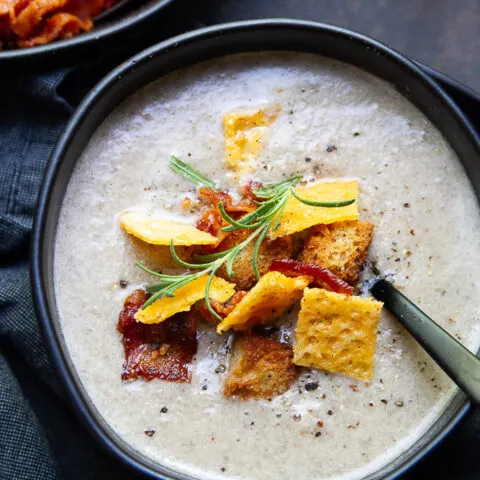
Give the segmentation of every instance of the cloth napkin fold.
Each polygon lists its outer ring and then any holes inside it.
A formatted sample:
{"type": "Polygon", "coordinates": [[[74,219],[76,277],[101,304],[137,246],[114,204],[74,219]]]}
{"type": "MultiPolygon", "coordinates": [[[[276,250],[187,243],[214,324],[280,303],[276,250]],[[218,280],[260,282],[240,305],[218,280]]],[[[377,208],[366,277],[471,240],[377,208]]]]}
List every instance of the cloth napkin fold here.
{"type": "Polygon", "coordinates": [[[73,109],[56,91],[68,71],[64,71],[32,77],[20,77],[2,78],[0,85],[3,103],[0,112],[0,388],[0,479],[75,479],[134,478],[131,473],[104,453],[77,422],[70,410],[57,375],[50,362],[38,328],[33,308],[29,281],[28,258],[28,246],[37,197],[47,160],[53,147],[73,109]]]}

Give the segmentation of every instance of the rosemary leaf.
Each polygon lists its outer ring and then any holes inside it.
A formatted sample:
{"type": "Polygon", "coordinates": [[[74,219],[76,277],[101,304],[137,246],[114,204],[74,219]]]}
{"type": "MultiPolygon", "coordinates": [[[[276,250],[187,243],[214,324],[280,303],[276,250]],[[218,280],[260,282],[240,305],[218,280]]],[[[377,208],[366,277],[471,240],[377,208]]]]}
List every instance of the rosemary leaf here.
{"type": "Polygon", "coordinates": [[[174,244],[174,240],[172,238],[170,245],[170,251],[173,258],[178,264],[185,267],[186,268],[202,268],[210,266],[210,262],[206,263],[194,264],[187,262],[181,259],[176,252],[174,244]]]}
{"type": "Polygon", "coordinates": [[[231,247],[233,248],[224,251],[206,255],[195,255],[194,259],[197,259],[202,262],[210,262],[214,260],[216,260],[223,257],[230,252],[235,249],[235,247],[231,247]]]}
{"type": "Polygon", "coordinates": [[[211,285],[215,272],[216,271],[212,271],[210,275],[206,285],[205,296],[205,301],[207,308],[210,312],[213,315],[220,321],[224,320],[223,319],[223,318],[219,316],[211,306],[210,301],[210,291],[211,285]]]}
{"type": "MultiPolygon", "coordinates": [[[[223,219],[227,221],[232,226],[237,227],[237,229],[250,229],[255,228],[256,224],[250,225],[243,223],[245,222],[240,222],[236,221],[229,216],[224,207],[223,202],[219,202],[218,206],[219,208],[220,213],[223,219]]],[[[223,230],[221,231],[227,231],[223,229],[225,228],[231,228],[229,227],[225,227],[221,229],[223,230]]],[[[232,231],[234,230],[230,230],[228,231],[232,231]]]]}
{"type": "Polygon", "coordinates": [[[344,207],[353,204],[355,201],[355,199],[351,199],[342,201],[330,202],[319,202],[306,199],[302,198],[296,194],[296,193],[292,188],[292,195],[298,200],[303,203],[307,205],[318,207],[331,208],[335,208],[344,207]]]}
{"type": "Polygon", "coordinates": [[[258,267],[258,260],[259,250],[262,243],[271,225],[271,221],[270,223],[263,227],[263,228],[255,244],[254,251],[252,258],[252,265],[257,281],[260,277],[260,275],[258,267]]]}
{"type": "Polygon", "coordinates": [[[203,185],[213,189],[216,187],[214,182],[210,180],[187,164],[183,162],[176,157],[172,155],[169,166],[172,170],[190,180],[198,185],[203,185]]]}

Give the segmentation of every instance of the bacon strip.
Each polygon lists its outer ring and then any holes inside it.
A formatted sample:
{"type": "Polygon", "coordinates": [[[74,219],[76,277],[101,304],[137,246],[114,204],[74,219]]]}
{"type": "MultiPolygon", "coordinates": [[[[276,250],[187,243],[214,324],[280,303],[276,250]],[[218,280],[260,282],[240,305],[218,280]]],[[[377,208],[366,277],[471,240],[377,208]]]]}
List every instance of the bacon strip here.
{"type": "Polygon", "coordinates": [[[210,207],[205,211],[200,219],[197,223],[197,228],[210,234],[218,238],[218,242],[213,245],[204,247],[205,252],[211,252],[230,234],[221,230],[222,227],[228,226],[228,224],[221,216],[218,206],[221,201],[227,213],[235,219],[241,218],[242,216],[251,212],[259,207],[254,201],[258,200],[253,193],[253,188],[258,188],[261,184],[254,182],[250,182],[241,188],[242,199],[236,204],[228,193],[216,191],[207,187],[200,187],[198,194],[199,200],[210,207]]]}
{"type": "Polygon", "coordinates": [[[67,0],[32,0],[15,18],[11,24],[12,31],[21,38],[25,38],[31,35],[47,14],[57,11],[66,5],[67,0]]]}
{"type": "Polygon", "coordinates": [[[312,264],[304,264],[295,260],[285,259],[280,260],[273,260],[270,266],[270,271],[277,271],[288,276],[292,276],[305,275],[311,277],[316,285],[327,290],[348,295],[353,295],[354,288],[346,282],[342,280],[329,270],[320,266],[312,264]]]}
{"type": "Polygon", "coordinates": [[[125,355],[125,361],[122,373],[122,380],[136,379],[141,377],[148,381],[156,378],[173,382],[189,383],[191,379],[190,364],[197,350],[196,325],[196,317],[194,312],[186,312],[175,315],[161,324],[147,325],[135,322],[134,315],[149,297],[143,290],[136,290],[125,300],[124,308],[120,314],[117,329],[123,335],[122,339],[125,355]]]}
{"type": "Polygon", "coordinates": [[[59,39],[67,38],[77,34],[81,31],[89,31],[93,25],[92,19],[102,11],[114,5],[119,0],[0,0],[0,46],[15,47],[29,47],[44,44],[59,39]]]}
{"type": "Polygon", "coordinates": [[[26,40],[18,40],[17,43],[22,48],[46,44],[54,40],[69,38],[77,34],[81,31],[87,31],[91,29],[93,25],[92,20],[83,20],[73,15],[66,13],[59,13],[47,19],[41,32],[37,35],[26,40]]]}
{"type": "Polygon", "coordinates": [[[67,7],[66,5],[65,11],[73,14],[77,16],[82,19],[91,18],[95,17],[97,15],[103,10],[110,7],[115,2],[108,2],[104,0],[91,0],[87,1],[83,0],[68,0],[67,7]]]}

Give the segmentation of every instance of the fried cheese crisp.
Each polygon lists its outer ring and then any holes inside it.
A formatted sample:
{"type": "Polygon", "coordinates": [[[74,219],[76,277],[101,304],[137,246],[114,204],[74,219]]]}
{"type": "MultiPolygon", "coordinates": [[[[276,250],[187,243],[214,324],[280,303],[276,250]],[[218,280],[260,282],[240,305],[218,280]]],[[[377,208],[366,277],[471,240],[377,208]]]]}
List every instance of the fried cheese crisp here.
{"type": "Polygon", "coordinates": [[[301,298],[303,289],[308,286],[309,279],[303,276],[295,277],[288,277],[278,272],[269,272],[261,277],[257,284],[246,294],[233,310],[217,327],[217,333],[221,333],[230,329],[241,331],[246,330],[257,324],[263,324],[274,318],[280,316],[288,307],[301,298]]]}
{"type": "Polygon", "coordinates": [[[206,232],[200,230],[191,225],[179,223],[174,221],[162,218],[151,217],[139,212],[125,212],[120,215],[119,219],[121,227],[128,233],[150,244],[159,245],[170,245],[172,238],[175,245],[181,246],[202,245],[212,245],[217,243],[217,238],[206,232]]]}
{"type": "Polygon", "coordinates": [[[279,395],[287,391],[293,381],[298,375],[298,369],[292,362],[293,356],[292,347],[261,335],[256,334],[249,336],[241,336],[236,338],[233,345],[233,355],[230,368],[224,384],[224,396],[238,396],[243,399],[252,398],[268,398],[279,395]]]}
{"type": "MultiPolygon", "coordinates": [[[[208,279],[208,275],[203,275],[175,291],[175,296],[171,297],[164,297],[157,300],[145,308],[138,311],[134,317],[137,322],[148,324],[160,323],[177,313],[190,310],[193,304],[205,297],[205,290],[208,279]]],[[[210,298],[218,302],[224,302],[234,295],[235,291],[235,285],[215,276],[210,286],[210,298]]]]}
{"type": "Polygon", "coordinates": [[[319,368],[334,373],[340,373],[367,382],[371,380],[373,373],[377,328],[383,304],[372,299],[355,296],[348,296],[316,288],[306,288],[301,303],[301,308],[296,329],[294,351],[294,363],[300,366],[319,368]]]}
{"type": "Polygon", "coordinates": [[[314,201],[333,202],[347,200],[355,198],[355,202],[347,206],[334,208],[310,206],[303,203],[291,196],[288,201],[282,215],[279,227],[268,235],[272,239],[302,231],[317,224],[328,224],[348,220],[355,220],[359,218],[358,207],[359,186],[356,180],[349,181],[327,181],[309,185],[297,187],[295,191],[301,197],[305,199],[314,201]]]}
{"type": "Polygon", "coordinates": [[[268,126],[276,119],[281,109],[280,105],[277,104],[267,107],[227,113],[223,117],[226,164],[229,169],[240,170],[251,167],[252,162],[263,148],[268,126]]]}
{"type": "Polygon", "coordinates": [[[318,225],[312,228],[311,235],[299,256],[299,260],[304,263],[319,265],[328,269],[343,280],[353,285],[357,283],[363,266],[366,260],[368,250],[372,237],[374,225],[368,222],[358,221],[345,221],[326,225],[318,225]]]}

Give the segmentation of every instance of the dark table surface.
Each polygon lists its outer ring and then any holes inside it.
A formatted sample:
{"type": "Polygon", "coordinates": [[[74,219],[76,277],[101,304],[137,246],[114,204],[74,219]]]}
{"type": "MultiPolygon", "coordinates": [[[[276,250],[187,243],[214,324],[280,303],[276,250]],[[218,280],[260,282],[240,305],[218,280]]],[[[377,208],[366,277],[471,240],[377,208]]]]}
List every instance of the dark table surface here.
{"type": "Polygon", "coordinates": [[[480,90],[480,0],[282,0],[209,0],[203,1],[191,0],[185,3],[191,8],[190,14],[197,19],[203,19],[207,24],[256,18],[279,17],[289,17],[330,23],[351,29],[370,36],[431,67],[451,76],[477,90],[480,90]]]}

